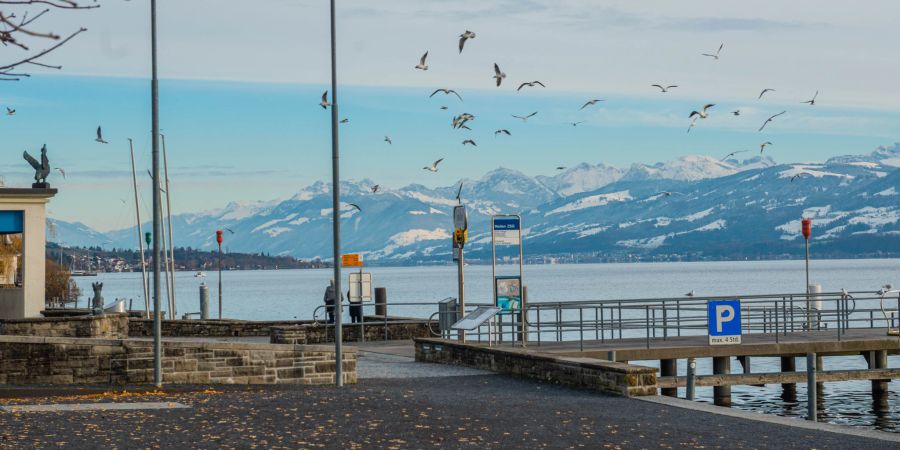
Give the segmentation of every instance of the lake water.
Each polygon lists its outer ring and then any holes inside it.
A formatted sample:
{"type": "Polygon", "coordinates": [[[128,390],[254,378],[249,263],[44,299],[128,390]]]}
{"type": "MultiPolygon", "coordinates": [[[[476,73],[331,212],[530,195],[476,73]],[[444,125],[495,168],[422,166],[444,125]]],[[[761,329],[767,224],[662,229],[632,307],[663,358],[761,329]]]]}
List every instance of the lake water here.
{"type": "MultiPolygon", "coordinates": [[[[804,261],[783,261],[546,265],[525,266],[523,280],[529,289],[529,303],[568,300],[594,300],[632,298],[679,297],[692,290],[697,297],[805,292],[804,261]]],[[[223,273],[223,317],[251,320],[309,319],[322,303],[324,290],[332,276],[332,269],[319,270],[227,271],[223,273]]],[[[428,303],[420,306],[390,306],[389,314],[427,317],[436,311],[435,302],[457,294],[456,266],[380,267],[364,269],[373,274],[374,286],[387,288],[389,303],[428,303]]],[[[869,381],[827,383],[821,408],[824,421],[900,432],[900,384],[892,381],[887,402],[873,403],[869,381]]],[[[875,291],[885,284],[900,285],[900,259],[834,260],[812,261],[810,281],[822,284],[824,291],[875,291]]],[[[796,399],[782,399],[780,386],[733,386],[733,405],[739,408],[800,418],[805,415],[806,385],[798,385],[796,399]]],[[[143,302],[140,273],[112,273],[76,279],[84,294],[79,306],[84,306],[93,282],[101,280],[106,303],[116,298],[133,299],[134,309],[140,309],[143,302]]],[[[466,271],[466,303],[490,303],[492,294],[490,266],[467,266],[466,271]]],[[[195,278],[193,273],[176,273],[177,314],[199,311],[198,291],[202,278],[195,278]]],[[[824,363],[826,369],[860,369],[866,367],[862,357],[826,357],[824,363]]],[[[753,358],[753,371],[779,371],[777,358],[753,358]]],[[[216,272],[209,272],[205,281],[210,284],[211,316],[217,318],[216,272]]],[[[711,373],[711,361],[698,360],[698,374],[711,373]]],[[[700,401],[710,401],[713,388],[697,388],[700,401]]],[[[518,267],[502,266],[497,275],[512,274],[518,267]]],[[[890,356],[889,367],[900,367],[900,357],[890,356]]],[[[342,285],[346,293],[349,270],[345,270],[342,285]]],[[[803,370],[805,359],[797,358],[797,370],[803,370]]],[[[679,374],[684,374],[684,362],[680,361],[679,374]]],[[[741,367],[733,360],[732,371],[741,367]]],[[[654,361],[646,361],[647,365],[659,365],[654,361]]]]}

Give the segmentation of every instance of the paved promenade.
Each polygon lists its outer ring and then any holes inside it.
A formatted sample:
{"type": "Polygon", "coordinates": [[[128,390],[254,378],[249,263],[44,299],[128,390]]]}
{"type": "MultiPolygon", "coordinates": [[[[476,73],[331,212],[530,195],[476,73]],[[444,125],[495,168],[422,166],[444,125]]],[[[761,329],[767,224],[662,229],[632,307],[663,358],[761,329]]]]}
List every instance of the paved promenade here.
{"type": "Polygon", "coordinates": [[[0,405],[97,403],[118,402],[155,402],[152,409],[96,409],[44,412],[0,411],[0,448],[220,448],[568,448],[572,447],[603,448],[891,448],[898,443],[743,419],[638,400],[606,396],[466,369],[415,363],[401,351],[375,348],[360,353],[360,384],[342,389],[292,387],[185,389],[153,394],[102,394],[24,389],[0,390],[0,405]]]}

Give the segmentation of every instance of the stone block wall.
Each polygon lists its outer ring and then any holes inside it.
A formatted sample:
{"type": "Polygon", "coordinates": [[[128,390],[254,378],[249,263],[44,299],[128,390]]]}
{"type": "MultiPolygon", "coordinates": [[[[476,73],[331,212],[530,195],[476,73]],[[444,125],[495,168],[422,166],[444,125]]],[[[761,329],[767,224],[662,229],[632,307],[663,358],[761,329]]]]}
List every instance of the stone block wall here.
{"type": "MultiPolygon", "coordinates": [[[[288,326],[313,323],[309,321],[251,321],[229,320],[163,320],[161,324],[162,335],[168,337],[251,337],[270,336],[272,326],[288,326]]],[[[153,335],[153,319],[136,319],[132,318],[129,323],[129,336],[134,337],[149,337],[153,335]]]]}
{"type": "MultiPolygon", "coordinates": [[[[405,319],[401,320],[388,320],[387,322],[375,320],[367,320],[364,327],[359,324],[342,324],[342,337],[344,342],[360,342],[363,335],[365,341],[404,340],[433,337],[429,321],[420,319],[405,319]]],[[[290,326],[275,326],[271,327],[270,342],[285,344],[324,344],[334,341],[334,329],[333,325],[315,324],[306,324],[290,326]]]]}
{"type": "MultiPolygon", "coordinates": [[[[33,384],[149,384],[153,382],[153,350],[151,341],[68,338],[51,338],[24,336],[0,336],[0,384],[28,385],[33,384]]],[[[162,365],[164,384],[333,384],[335,380],[334,350],[326,346],[303,346],[214,342],[164,342],[162,365]]],[[[345,348],[343,359],[344,383],[356,383],[356,348],[345,348]]]]}
{"type": "Polygon", "coordinates": [[[645,396],[657,394],[656,368],[588,358],[567,357],[537,352],[531,349],[504,347],[489,347],[485,344],[466,344],[438,339],[415,339],[415,355],[417,361],[459,365],[557,384],[593,390],[623,396],[645,396]]]}
{"type": "Polygon", "coordinates": [[[62,317],[50,318],[37,318],[6,320],[0,322],[0,335],[59,337],[105,338],[122,339],[128,337],[129,329],[129,320],[126,313],[92,316],[62,317]]]}

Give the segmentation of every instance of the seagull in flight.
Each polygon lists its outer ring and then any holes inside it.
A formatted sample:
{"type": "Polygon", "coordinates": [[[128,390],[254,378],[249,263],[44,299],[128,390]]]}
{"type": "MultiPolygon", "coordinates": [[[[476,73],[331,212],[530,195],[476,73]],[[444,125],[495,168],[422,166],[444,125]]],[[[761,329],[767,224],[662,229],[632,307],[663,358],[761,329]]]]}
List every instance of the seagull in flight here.
{"type": "Polygon", "coordinates": [[[814,106],[815,104],[816,99],[819,92],[817,89],[816,91],[813,98],[812,99],[808,101],[802,102],[801,103],[809,104],[810,106],[814,106]]]}
{"type": "Polygon", "coordinates": [[[392,140],[389,136],[385,136],[384,141],[388,143],[390,145],[392,145],[392,140]]]}
{"type": "Polygon", "coordinates": [[[731,112],[735,116],[740,116],[741,112],[739,109],[731,112]]]}
{"type": "MultiPolygon", "coordinates": [[[[432,97],[439,92],[440,92],[446,95],[452,94],[456,95],[459,99],[461,102],[462,100],[461,96],[456,92],[457,91],[451,89],[439,88],[434,91],[428,98],[432,97]]],[[[442,109],[446,109],[446,107],[442,107],[442,109]]]]}
{"type": "Polygon", "coordinates": [[[415,65],[415,69],[426,71],[428,70],[428,65],[426,64],[426,60],[428,55],[428,51],[427,51],[421,56],[419,64],[415,65]]]}
{"type": "Polygon", "coordinates": [[[796,179],[800,178],[805,175],[809,175],[808,173],[804,172],[800,172],[794,175],[790,178],[790,182],[792,182],[796,179]]]}
{"type": "Polygon", "coordinates": [[[697,116],[702,119],[706,119],[707,118],[709,113],[708,112],[709,108],[711,108],[715,106],[715,104],[706,104],[702,109],[701,111],[692,111],[690,115],[689,114],[689,118],[693,118],[697,116]]]}
{"type": "Polygon", "coordinates": [[[109,143],[107,141],[103,139],[101,126],[98,126],[97,130],[96,131],[96,137],[95,141],[99,143],[105,144],[109,143]]]}
{"type": "Polygon", "coordinates": [[[426,166],[422,169],[427,170],[431,172],[437,172],[438,170],[438,165],[442,162],[444,158],[441,158],[437,160],[430,166],[426,166]]]}
{"type": "Polygon", "coordinates": [[[602,99],[593,99],[588,101],[578,110],[582,110],[589,106],[595,105],[596,103],[606,101],[602,99]]]}
{"type": "Polygon", "coordinates": [[[345,118],[341,120],[340,121],[341,124],[345,124],[349,122],[349,119],[347,118],[345,118]]]}
{"type": "Polygon", "coordinates": [[[474,140],[470,139],[469,139],[462,141],[462,145],[470,145],[478,147],[474,140]]]}
{"type": "Polygon", "coordinates": [[[535,87],[535,85],[539,85],[540,87],[545,88],[546,86],[542,83],[540,81],[534,80],[536,81],[529,82],[525,82],[521,84],[520,85],[517,89],[517,91],[519,91],[524,87],[526,86],[531,87],[535,87]]]}
{"type": "Polygon", "coordinates": [[[371,191],[373,194],[378,192],[380,189],[380,185],[379,185],[375,184],[377,185],[372,186],[371,191]]]}
{"type": "Polygon", "coordinates": [[[732,152],[727,155],[720,160],[720,161],[724,161],[733,156],[737,154],[749,151],[750,150],[740,150],[742,151],[738,151],[732,152]]]}
{"type": "Polygon", "coordinates": [[[773,121],[773,119],[777,117],[786,113],[786,111],[783,111],[779,113],[772,116],[767,119],[766,120],[759,129],[758,132],[760,132],[764,129],[767,124],[773,121]]]}
{"type": "Polygon", "coordinates": [[[775,90],[776,89],[766,88],[759,93],[758,99],[761,99],[765,93],[766,94],[768,92],[774,92],[775,90]]]}
{"type": "Polygon", "coordinates": [[[347,205],[351,207],[356,209],[361,212],[361,209],[357,204],[353,203],[347,203],[347,205]]]}
{"type": "Polygon", "coordinates": [[[663,93],[668,93],[669,89],[678,87],[678,85],[675,85],[663,86],[659,84],[654,84],[650,86],[652,87],[656,87],[660,89],[662,94],[663,93]]]}
{"type": "Polygon", "coordinates": [[[56,170],[64,177],[62,178],[67,179],[65,170],[62,168],[57,168],[59,167],[53,169],[56,170]]]}
{"type": "Polygon", "coordinates": [[[775,145],[771,142],[767,141],[760,145],[760,154],[762,154],[766,146],[775,145]]]}
{"type": "Polygon", "coordinates": [[[494,67],[495,75],[492,77],[496,79],[496,86],[498,87],[500,86],[502,81],[507,75],[503,72],[502,72],[497,63],[494,63],[494,67]]]}
{"type": "Polygon", "coordinates": [[[718,49],[715,53],[716,54],[703,53],[702,56],[712,57],[716,60],[720,59],[719,58],[720,53],[724,47],[724,43],[722,43],[718,49]]]}
{"type": "Polygon", "coordinates": [[[522,116],[512,115],[512,117],[523,120],[523,122],[527,122],[528,119],[536,115],[537,113],[536,111],[525,116],[522,116]]]}
{"type": "Polygon", "coordinates": [[[459,128],[465,127],[465,123],[471,120],[475,120],[475,116],[468,113],[462,113],[461,115],[457,116],[452,119],[452,127],[456,129],[459,128]]]}
{"type": "Polygon", "coordinates": [[[442,110],[446,110],[449,108],[446,106],[441,106],[440,109],[442,110]]]}
{"type": "Polygon", "coordinates": [[[575,127],[580,124],[585,123],[585,121],[580,121],[576,122],[571,122],[570,124],[574,127],[575,127]]]}
{"type": "Polygon", "coordinates": [[[227,231],[231,234],[235,234],[235,232],[229,228],[225,227],[222,228],[227,231]]]}
{"type": "Polygon", "coordinates": [[[467,29],[464,33],[459,36],[460,37],[459,42],[459,51],[460,55],[463,50],[465,43],[468,39],[473,39],[477,36],[476,35],[475,33],[468,30],[467,29]]]}
{"type": "Polygon", "coordinates": [[[679,192],[669,191],[662,191],[655,195],[660,195],[664,197],[669,197],[673,195],[685,195],[679,192]]]}
{"type": "Polygon", "coordinates": [[[504,129],[498,129],[500,130],[496,130],[494,133],[495,136],[499,134],[505,134],[508,136],[512,135],[511,134],[508,130],[504,129]]]}
{"type": "Polygon", "coordinates": [[[7,113],[8,116],[12,116],[15,115],[16,111],[15,109],[11,109],[10,107],[6,107],[7,113]]]}
{"type": "Polygon", "coordinates": [[[329,106],[331,106],[331,102],[330,104],[327,99],[328,93],[327,89],[322,95],[321,100],[319,104],[323,109],[325,109],[329,106]]]}
{"type": "Polygon", "coordinates": [[[558,166],[557,165],[556,170],[564,170],[567,168],[564,166],[558,166]]]}

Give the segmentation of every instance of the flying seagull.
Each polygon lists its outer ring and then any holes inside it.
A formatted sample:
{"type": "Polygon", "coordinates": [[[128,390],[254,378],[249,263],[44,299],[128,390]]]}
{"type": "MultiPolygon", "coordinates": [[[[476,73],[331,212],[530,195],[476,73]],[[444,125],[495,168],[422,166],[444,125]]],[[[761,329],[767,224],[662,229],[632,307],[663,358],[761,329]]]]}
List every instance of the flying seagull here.
{"type": "Polygon", "coordinates": [[[775,145],[771,142],[767,141],[760,145],[760,154],[762,154],[766,146],[775,145]]]}
{"type": "Polygon", "coordinates": [[[724,47],[724,43],[722,43],[718,49],[714,54],[703,53],[702,55],[704,56],[711,57],[718,61],[720,53],[724,47]]]}
{"type": "Polygon", "coordinates": [[[567,168],[564,166],[558,166],[557,165],[556,170],[564,170],[567,168]]]}
{"type": "Polygon", "coordinates": [[[440,109],[442,110],[446,110],[449,108],[446,106],[441,106],[440,109]]]}
{"type": "Polygon", "coordinates": [[[679,192],[669,191],[662,191],[655,195],[660,195],[664,197],[669,197],[673,195],[685,195],[679,192]]]}
{"type": "Polygon", "coordinates": [[[428,55],[428,51],[427,51],[421,56],[419,64],[415,65],[415,69],[426,71],[428,70],[428,65],[426,64],[426,60],[428,55]]]}
{"type": "Polygon", "coordinates": [[[498,129],[500,130],[496,130],[494,133],[495,136],[502,133],[503,134],[507,134],[505,135],[510,136],[511,134],[508,130],[504,129],[498,129]]]}
{"type": "Polygon", "coordinates": [[[804,172],[800,172],[794,175],[790,178],[790,182],[792,182],[796,179],[800,178],[805,175],[808,175],[808,173],[804,172]]]}
{"type": "Polygon", "coordinates": [[[705,120],[708,116],[708,109],[713,107],[716,105],[714,104],[706,104],[702,109],[701,111],[692,111],[688,118],[693,118],[696,116],[700,116],[698,117],[705,120]]]}
{"type": "Polygon", "coordinates": [[[539,81],[535,81],[529,82],[525,82],[521,84],[520,85],[517,89],[517,91],[519,91],[524,87],[526,86],[531,87],[535,87],[535,85],[539,85],[541,87],[546,87],[544,84],[539,81]]]}
{"type": "MultiPolygon", "coordinates": [[[[441,92],[446,95],[452,94],[456,95],[459,99],[461,101],[463,100],[462,99],[460,95],[455,91],[451,89],[439,88],[434,91],[429,97],[432,97],[439,92],[441,92]]],[[[444,107],[442,107],[442,109],[447,109],[444,107]]]]}
{"type": "Polygon", "coordinates": [[[507,75],[503,72],[502,72],[497,63],[494,63],[494,67],[495,75],[492,77],[496,79],[496,86],[498,87],[500,86],[502,81],[507,75]]]}
{"type": "Polygon", "coordinates": [[[339,123],[344,124],[349,122],[349,118],[345,118],[339,121],[341,122],[339,123]]]}
{"type": "Polygon", "coordinates": [[[16,112],[16,110],[14,109],[9,108],[11,107],[6,107],[8,117],[9,116],[11,116],[15,114],[16,112]]]}
{"type": "Polygon", "coordinates": [[[441,158],[437,160],[430,166],[426,166],[422,169],[427,170],[433,172],[437,172],[438,170],[438,165],[442,162],[444,158],[441,158]]]}
{"type": "Polygon", "coordinates": [[[462,145],[470,145],[478,147],[474,140],[469,139],[462,141],[462,145]]]}
{"type": "Polygon", "coordinates": [[[62,168],[54,168],[54,170],[56,170],[64,177],[62,178],[67,179],[65,170],[62,168]]]}
{"type": "Polygon", "coordinates": [[[453,118],[451,123],[453,128],[460,128],[464,127],[466,122],[470,121],[475,119],[475,116],[468,113],[462,113],[462,114],[453,118]]]}
{"type": "Polygon", "coordinates": [[[773,121],[773,119],[777,117],[786,113],[786,111],[783,111],[779,113],[772,116],[767,119],[766,120],[759,129],[758,131],[760,132],[764,129],[767,124],[773,121]]]}
{"type": "Polygon", "coordinates": [[[351,207],[356,209],[361,212],[361,209],[357,204],[353,203],[347,203],[347,205],[351,207]]]}
{"type": "Polygon", "coordinates": [[[737,154],[749,151],[750,150],[740,150],[742,151],[738,151],[732,152],[727,155],[720,160],[720,161],[724,161],[733,156],[737,154]]]}
{"type": "Polygon", "coordinates": [[[571,122],[570,124],[574,127],[575,127],[580,124],[583,123],[585,123],[585,121],[579,121],[577,122],[571,122]]]}
{"type": "Polygon", "coordinates": [[[523,120],[523,122],[525,122],[530,118],[536,115],[537,113],[536,111],[525,116],[522,116],[512,115],[512,117],[523,120]]]}
{"type": "Polygon", "coordinates": [[[328,92],[327,90],[322,94],[321,101],[319,104],[325,110],[328,106],[332,106],[331,105],[327,100],[328,92]]]}
{"type": "Polygon", "coordinates": [[[602,99],[593,99],[588,101],[579,109],[581,110],[585,109],[587,106],[591,106],[597,104],[595,103],[606,101],[602,99]]]}
{"type": "Polygon", "coordinates": [[[466,125],[463,123],[458,126],[458,129],[463,129],[471,131],[471,128],[466,125]]]}
{"type": "Polygon", "coordinates": [[[687,130],[687,133],[690,133],[691,129],[696,125],[696,117],[692,119],[691,120],[689,126],[687,130]]]}
{"type": "Polygon", "coordinates": [[[390,145],[392,144],[392,140],[391,139],[389,136],[385,136],[384,141],[386,142],[390,145]]]}
{"type": "Polygon", "coordinates": [[[378,192],[380,188],[380,185],[379,185],[375,184],[377,185],[372,186],[371,191],[373,194],[378,192]]]}
{"type": "Polygon", "coordinates": [[[103,144],[107,144],[108,142],[103,139],[101,126],[98,126],[97,130],[96,131],[96,137],[95,141],[103,144]]]}
{"type": "Polygon", "coordinates": [[[758,99],[761,99],[765,93],[766,94],[768,92],[774,92],[775,90],[776,89],[766,88],[759,93],[758,99]]]}
{"type": "Polygon", "coordinates": [[[455,198],[461,205],[461,193],[463,186],[463,182],[461,181],[455,198]]]}
{"type": "Polygon", "coordinates": [[[460,55],[463,50],[465,43],[468,39],[473,39],[477,36],[476,35],[475,33],[468,30],[467,29],[464,33],[459,36],[460,37],[459,42],[459,51],[460,55]]]}
{"type": "Polygon", "coordinates": [[[815,104],[816,99],[819,92],[817,89],[816,91],[813,98],[812,99],[808,101],[802,102],[801,103],[809,104],[810,106],[814,106],[815,104]]]}
{"type": "Polygon", "coordinates": [[[741,113],[739,109],[731,112],[735,116],[740,116],[741,113]]]}
{"type": "Polygon", "coordinates": [[[659,84],[654,84],[650,86],[652,87],[656,87],[660,89],[662,93],[666,93],[670,90],[668,89],[679,87],[676,85],[663,86],[659,84]]]}

